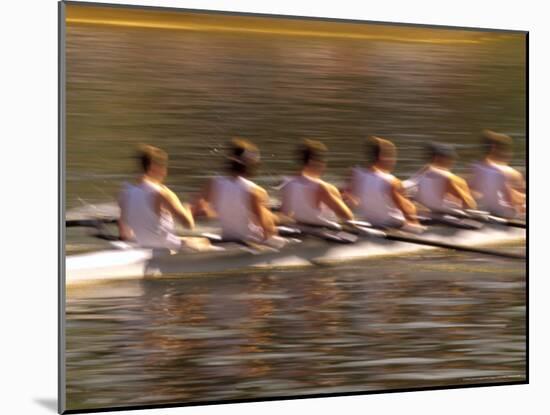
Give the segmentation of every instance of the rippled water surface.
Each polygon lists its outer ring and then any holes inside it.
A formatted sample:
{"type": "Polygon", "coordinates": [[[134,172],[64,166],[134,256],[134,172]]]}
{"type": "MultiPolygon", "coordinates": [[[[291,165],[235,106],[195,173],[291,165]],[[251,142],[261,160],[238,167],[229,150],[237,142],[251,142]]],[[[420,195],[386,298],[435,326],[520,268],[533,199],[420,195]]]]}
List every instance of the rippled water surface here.
{"type": "Polygon", "coordinates": [[[346,267],[317,269],[313,272],[287,272],[199,277],[161,281],[135,281],[69,290],[67,336],[68,395],[70,408],[255,398],[286,395],[384,390],[399,388],[518,381],[525,380],[525,270],[522,262],[453,255],[432,255],[373,261],[346,267]]]}
{"type": "MultiPolygon", "coordinates": [[[[148,142],[166,148],[171,158],[169,184],[185,199],[202,186],[205,178],[220,170],[220,151],[229,136],[244,135],[260,145],[264,160],[258,181],[268,187],[295,170],[294,146],[303,137],[323,139],[331,149],[328,178],[343,180],[350,166],[362,162],[361,139],[372,133],[393,138],[401,151],[396,173],[403,178],[423,165],[423,144],[430,139],[456,143],[461,156],[456,171],[467,172],[467,165],[480,155],[477,134],[484,127],[512,134],[516,143],[515,166],[524,169],[525,131],[524,43],[520,37],[454,44],[261,35],[230,34],[70,24],[67,34],[67,208],[112,200],[121,183],[134,175],[133,151],[135,143],[148,142]]],[[[69,290],[67,305],[67,396],[69,409],[195,401],[203,401],[514,381],[525,380],[525,262],[436,252],[419,256],[376,260],[334,267],[222,276],[212,275],[157,281],[118,282],[69,290]]]]}
{"type": "Polygon", "coordinates": [[[155,144],[167,150],[172,160],[168,181],[185,199],[204,184],[205,178],[220,171],[222,148],[229,138],[236,135],[248,137],[260,146],[264,158],[258,181],[265,185],[277,183],[282,175],[296,171],[295,144],[303,138],[322,139],[331,151],[327,176],[334,180],[343,180],[351,166],[364,162],[362,140],[369,135],[387,136],[395,141],[401,151],[396,173],[404,179],[424,164],[424,146],[430,139],[457,144],[461,158],[456,171],[465,172],[469,163],[481,155],[478,137],[481,129],[490,128],[507,133],[516,138],[515,166],[523,168],[525,152],[525,51],[522,37],[469,44],[416,43],[265,35],[260,36],[81,25],[68,25],[67,41],[67,208],[80,206],[83,200],[89,203],[110,200],[116,193],[122,181],[131,179],[136,170],[133,158],[136,144],[142,142],[155,144]]]}

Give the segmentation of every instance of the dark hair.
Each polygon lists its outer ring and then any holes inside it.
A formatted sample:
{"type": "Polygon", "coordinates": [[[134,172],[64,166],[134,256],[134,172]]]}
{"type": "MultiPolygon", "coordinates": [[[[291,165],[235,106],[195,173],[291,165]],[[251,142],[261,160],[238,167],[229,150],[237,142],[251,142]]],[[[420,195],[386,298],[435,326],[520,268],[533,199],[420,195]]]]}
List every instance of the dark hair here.
{"type": "Polygon", "coordinates": [[[309,163],[311,161],[324,161],[326,154],[328,150],[326,146],[322,142],[314,140],[304,139],[300,147],[298,152],[299,158],[304,165],[309,163]]]}
{"type": "Polygon", "coordinates": [[[386,139],[374,136],[369,136],[365,142],[366,146],[366,156],[368,162],[373,163],[379,161],[384,154],[388,155],[393,153],[395,156],[396,149],[394,144],[390,141],[386,139]]]}
{"type": "Polygon", "coordinates": [[[238,159],[234,158],[228,158],[227,161],[228,163],[227,167],[229,171],[235,173],[239,175],[245,175],[247,174],[249,169],[247,165],[238,159]]]}
{"type": "Polygon", "coordinates": [[[484,142],[485,148],[486,153],[490,153],[494,149],[501,153],[508,152],[512,150],[513,145],[512,138],[504,134],[498,133],[488,130],[484,130],[482,133],[482,137],[484,142]]]}
{"type": "Polygon", "coordinates": [[[449,159],[457,159],[458,156],[455,150],[454,146],[444,143],[432,142],[429,143],[427,148],[428,152],[429,158],[432,159],[436,157],[441,157],[449,159]]]}
{"type": "Polygon", "coordinates": [[[228,167],[229,171],[240,175],[250,174],[257,163],[256,157],[259,159],[259,151],[258,147],[248,140],[240,138],[235,138],[231,140],[229,148],[227,160],[228,160],[228,167]],[[251,155],[253,159],[249,159],[251,155]]]}
{"type": "Polygon", "coordinates": [[[372,163],[373,163],[379,160],[381,151],[381,147],[380,142],[376,137],[372,136],[370,138],[369,136],[365,142],[367,160],[372,163]]]}
{"type": "Polygon", "coordinates": [[[166,152],[159,148],[150,145],[142,144],[138,146],[138,155],[137,157],[142,168],[144,172],[147,172],[152,164],[158,164],[156,165],[166,166],[168,162],[168,156],[166,152]]]}

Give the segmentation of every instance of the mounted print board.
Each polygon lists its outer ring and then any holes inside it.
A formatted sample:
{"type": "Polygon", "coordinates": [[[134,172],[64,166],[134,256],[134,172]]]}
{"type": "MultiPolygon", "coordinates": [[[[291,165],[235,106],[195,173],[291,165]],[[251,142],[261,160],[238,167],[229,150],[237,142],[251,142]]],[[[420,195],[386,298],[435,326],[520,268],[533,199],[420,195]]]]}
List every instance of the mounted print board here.
{"type": "Polygon", "coordinates": [[[72,2],[60,2],[60,16],[60,334],[59,411],[67,413],[317,397],[527,383],[527,217],[527,32],[72,2]]]}

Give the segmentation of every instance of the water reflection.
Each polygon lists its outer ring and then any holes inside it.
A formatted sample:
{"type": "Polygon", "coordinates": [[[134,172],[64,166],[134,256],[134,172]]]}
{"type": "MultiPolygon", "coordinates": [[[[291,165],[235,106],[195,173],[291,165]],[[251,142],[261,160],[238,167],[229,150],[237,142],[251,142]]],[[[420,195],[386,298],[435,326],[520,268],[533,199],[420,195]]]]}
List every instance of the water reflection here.
{"type": "Polygon", "coordinates": [[[450,257],[434,253],[429,256],[395,260],[390,263],[370,260],[367,264],[334,269],[317,270],[314,274],[290,272],[159,281],[137,281],[71,290],[68,304],[67,355],[69,408],[79,408],[133,404],[249,398],[303,394],[377,390],[437,385],[483,383],[488,378],[503,381],[523,380],[525,374],[524,265],[513,261],[475,259],[475,268],[469,256],[450,257]],[[449,267],[449,257],[454,264],[452,273],[441,273],[441,267],[449,267]]]}

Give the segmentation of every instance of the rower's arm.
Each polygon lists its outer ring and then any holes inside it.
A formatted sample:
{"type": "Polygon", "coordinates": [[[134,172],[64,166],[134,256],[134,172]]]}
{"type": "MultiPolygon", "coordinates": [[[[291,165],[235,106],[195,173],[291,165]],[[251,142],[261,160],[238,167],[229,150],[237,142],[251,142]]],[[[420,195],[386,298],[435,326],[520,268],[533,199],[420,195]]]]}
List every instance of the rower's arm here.
{"type": "Polygon", "coordinates": [[[192,205],[191,209],[194,216],[204,216],[208,218],[216,218],[216,213],[212,206],[212,195],[213,181],[211,178],[206,184],[199,195],[196,199],[192,205]]]}
{"type": "Polygon", "coordinates": [[[515,190],[521,192],[525,192],[526,183],[522,173],[514,169],[513,168],[511,175],[511,181],[510,179],[511,187],[515,190]]]}
{"type": "Polygon", "coordinates": [[[448,179],[448,189],[449,193],[458,198],[462,203],[464,208],[475,209],[477,205],[471,193],[466,181],[460,177],[456,176],[448,179]]]}
{"type": "Polygon", "coordinates": [[[161,205],[167,208],[172,214],[183,226],[193,229],[195,225],[193,216],[190,209],[189,205],[183,205],[179,199],[176,194],[166,187],[165,186],[159,194],[161,205]]]}
{"type": "Polygon", "coordinates": [[[391,195],[392,199],[395,204],[403,213],[405,217],[409,222],[416,223],[418,222],[417,217],[417,211],[415,206],[404,194],[404,190],[401,182],[399,179],[395,178],[391,185],[391,195]]]}
{"type": "Polygon", "coordinates": [[[319,187],[319,200],[324,204],[330,208],[340,219],[345,220],[353,220],[353,214],[346,204],[345,204],[339,191],[336,187],[328,183],[321,183],[319,187]]]}
{"type": "Polygon", "coordinates": [[[275,219],[274,217],[267,207],[268,196],[266,191],[259,187],[251,191],[251,210],[258,224],[263,230],[265,239],[266,239],[276,234],[275,219]]]}
{"type": "Polygon", "coordinates": [[[525,181],[522,174],[516,170],[512,170],[509,176],[506,186],[507,191],[505,196],[508,202],[513,206],[520,207],[525,204],[525,181]]]}

